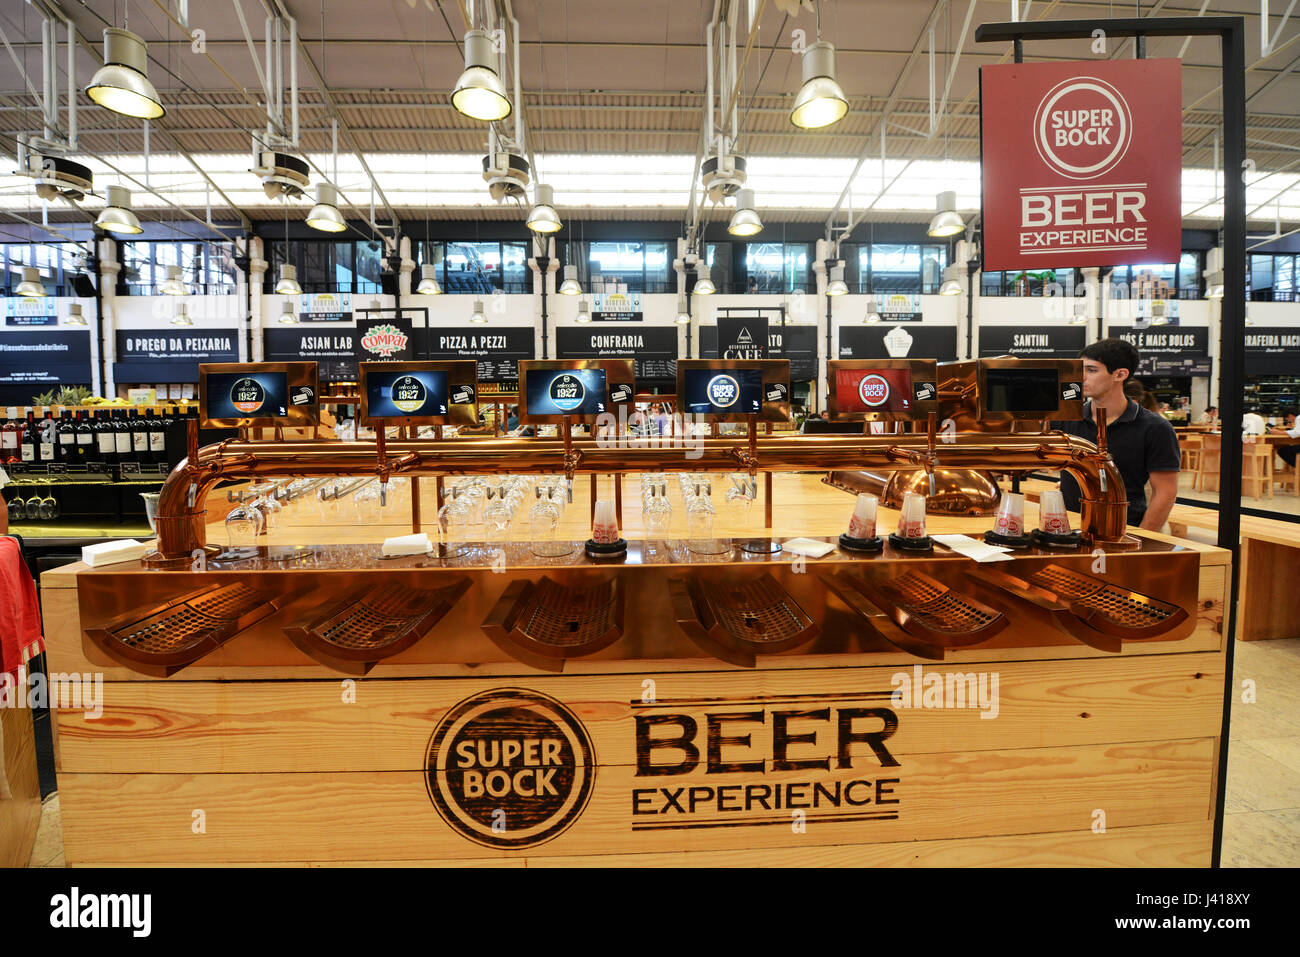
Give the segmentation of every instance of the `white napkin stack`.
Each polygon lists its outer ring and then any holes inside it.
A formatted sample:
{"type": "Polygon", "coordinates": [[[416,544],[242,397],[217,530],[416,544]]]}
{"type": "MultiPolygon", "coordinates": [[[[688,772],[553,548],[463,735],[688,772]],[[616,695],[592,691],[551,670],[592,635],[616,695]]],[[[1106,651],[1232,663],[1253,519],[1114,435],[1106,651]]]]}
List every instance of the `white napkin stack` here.
{"type": "Polygon", "coordinates": [[[814,558],[820,558],[834,550],[834,545],[823,541],[819,541],[808,538],[795,538],[782,543],[783,549],[787,552],[814,558]]]}
{"type": "Polygon", "coordinates": [[[427,533],[418,533],[409,535],[392,537],[385,540],[382,546],[382,556],[400,556],[424,554],[429,553],[432,549],[432,543],[427,533]]]}
{"type": "Polygon", "coordinates": [[[82,551],[82,562],[92,567],[140,560],[149,550],[149,545],[135,540],[118,540],[83,546],[82,551]]]}
{"type": "Polygon", "coordinates": [[[934,541],[949,548],[954,551],[977,562],[1012,561],[1012,557],[1006,553],[1012,550],[1007,547],[985,543],[965,535],[957,534],[933,535],[934,541]]]}

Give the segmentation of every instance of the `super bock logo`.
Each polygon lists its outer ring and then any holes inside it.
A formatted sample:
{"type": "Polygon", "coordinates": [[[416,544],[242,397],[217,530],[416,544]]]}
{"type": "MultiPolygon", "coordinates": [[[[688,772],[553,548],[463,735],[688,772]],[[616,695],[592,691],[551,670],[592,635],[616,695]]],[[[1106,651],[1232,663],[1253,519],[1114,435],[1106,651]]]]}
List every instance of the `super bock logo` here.
{"type": "Polygon", "coordinates": [[[395,354],[405,350],[408,342],[408,336],[395,326],[389,323],[370,327],[361,339],[361,344],[364,349],[383,358],[390,358],[395,354]]]}
{"type": "Polygon", "coordinates": [[[431,801],[445,821],[466,838],[489,847],[519,849],[545,843],[563,832],[582,814],[592,794],[597,763],[589,734],[575,715],[558,701],[541,693],[520,689],[499,689],[474,695],[451,708],[437,726],[429,744],[426,762],[426,782],[431,801]]]}

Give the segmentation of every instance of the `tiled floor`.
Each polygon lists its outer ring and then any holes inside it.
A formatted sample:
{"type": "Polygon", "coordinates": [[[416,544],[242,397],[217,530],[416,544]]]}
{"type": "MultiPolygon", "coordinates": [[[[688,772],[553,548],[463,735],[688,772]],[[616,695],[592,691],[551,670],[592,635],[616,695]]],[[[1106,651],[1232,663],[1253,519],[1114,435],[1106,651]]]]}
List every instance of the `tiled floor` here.
{"type": "MultiPolygon", "coordinates": [[[[1236,642],[1234,677],[1235,699],[1232,716],[1222,862],[1225,867],[1300,866],[1300,707],[1300,639],[1236,642]],[[1249,704],[1241,699],[1248,687],[1253,691],[1255,700],[1249,704]]],[[[37,867],[65,867],[58,793],[47,797],[29,866],[37,867]]]]}

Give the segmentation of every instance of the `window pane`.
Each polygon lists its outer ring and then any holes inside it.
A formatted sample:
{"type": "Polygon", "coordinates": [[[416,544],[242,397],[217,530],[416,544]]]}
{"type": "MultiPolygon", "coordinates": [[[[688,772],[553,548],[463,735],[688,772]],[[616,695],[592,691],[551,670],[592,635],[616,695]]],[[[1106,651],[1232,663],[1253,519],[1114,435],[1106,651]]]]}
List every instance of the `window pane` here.
{"type": "Polygon", "coordinates": [[[501,244],[497,242],[448,242],[445,262],[446,276],[445,293],[486,294],[501,285],[501,244]]]}
{"type": "Polygon", "coordinates": [[[676,291],[676,285],[672,278],[671,260],[668,242],[652,242],[645,245],[645,292],[663,293],[676,291]]]}
{"type": "Polygon", "coordinates": [[[1273,255],[1252,255],[1250,266],[1250,285],[1252,290],[1270,289],[1273,285],[1274,268],[1273,255]]]}
{"type": "Polygon", "coordinates": [[[809,244],[785,244],[784,250],[785,268],[785,275],[783,285],[779,292],[808,291],[809,287],[808,265],[809,257],[809,244]]]}
{"type": "Polygon", "coordinates": [[[872,254],[872,278],[874,292],[898,292],[919,293],[921,289],[921,265],[920,246],[916,244],[874,244],[872,254]]]}
{"type": "Polygon", "coordinates": [[[381,292],[381,281],[383,250],[383,244],[377,241],[362,241],[355,244],[355,291],[359,294],[377,294],[381,292]]]}
{"type": "Polygon", "coordinates": [[[589,270],[593,292],[614,291],[617,284],[626,284],[629,291],[642,291],[644,283],[645,260],[644,245],[640,243],[590,242],[588,254],[589,270]]]}
{"type": "Polygon", "coordinates": [[[527,263],[528,253],[528,244],[508,242],[503,244],[503,276],[505,284],[503,288],[506,293],[529,293],[529,279],[527,263]]]}
{"type": "Polygon", "coordinates": [[[783,291],[782,275],[785,264],[785,251],[782,243],[747,243],[746,248],[746,270],[748,278],[748,291],[759,293],[779,293],[783,291]]]}
{"type": "Polygon", "coordinates": [[[921,253],[922,285],[922,292],[928,294],[936,293],[942,281],[943,271],[947,264],[947,248],[942,245],[923,245],[921,253]]]}

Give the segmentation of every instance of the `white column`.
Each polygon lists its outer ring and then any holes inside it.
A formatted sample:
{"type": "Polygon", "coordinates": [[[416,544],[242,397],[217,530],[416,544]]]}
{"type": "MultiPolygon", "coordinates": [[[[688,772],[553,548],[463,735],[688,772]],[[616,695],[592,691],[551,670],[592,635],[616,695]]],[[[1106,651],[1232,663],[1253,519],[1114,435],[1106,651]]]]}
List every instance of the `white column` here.
{"type": "Polygon", "coordinates": [[[399,248],[401,258],[398,285],[399,297],[404,298],[412,294],[411,276],[416,266],[411,254],[412,246],[409,236],[401,236],[399,248]]]}
{"type": "MultiPolygon", "coordinates": [[[[1087,329],[1090,334],[1094,327],[1100,328],[1100,313],[1098,296],[1100,288],[1100,267],[1083,267],[1081,271],[1088,295],[1085,305],[1085,314],[1088,319],[1087,329]]],[[[1106,333],[1102,332],[1099,338],[1104,338],[1106,333]]]]}
{"type": "Polygon", "coordinates": [[[263,324],[263,298],[262,293],[264,276],[269,264],[263,257],[263,243],[259,237],[249,237],[247,241],[249,261],[248,281],[252,291],[249,297],[250,313],[249,320],[252,333],[253,353],[252,361],[264,361],[263,324]]]}
{"type": "MultiPolygon", "coordinates": [[[[116,241],[106,238],[100,240],[98,249],[100,302],[103,313],[100,324],[102,337],[98,343],[98,351],[104,357],[103,361],[105,381],[99,384],[105,397],[113,398],[117,395],[113,369],[115,357],[116,299],[115,289],[121,265],[116,258],[116,241]]],[[[96,356],[92,353],[92,378],[98,378],[96,356]]]]}

